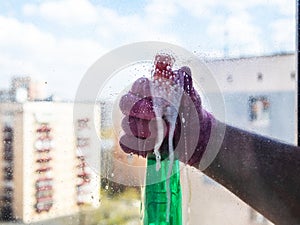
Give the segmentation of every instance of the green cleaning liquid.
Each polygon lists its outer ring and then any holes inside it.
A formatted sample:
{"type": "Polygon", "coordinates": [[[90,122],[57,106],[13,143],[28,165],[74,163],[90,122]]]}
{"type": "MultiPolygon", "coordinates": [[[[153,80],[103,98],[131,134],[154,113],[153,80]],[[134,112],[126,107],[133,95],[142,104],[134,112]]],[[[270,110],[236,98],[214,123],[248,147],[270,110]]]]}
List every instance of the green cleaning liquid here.
{"type": "Polygon", "coordinates": [[[161,166],[159,170],[156,169],[156,158],[152,155],[148,155],[147,160],[146,183],[144,191],[143,208],[143,225],[182,225],[182,200],[180,181],[179,165],[179,161],[175,159],[173,162],[167,158],[161,160],[161,166]],[[168,178],[168,171],[170,167],[170,163],[172,163],[172,175],[168,178]]]}

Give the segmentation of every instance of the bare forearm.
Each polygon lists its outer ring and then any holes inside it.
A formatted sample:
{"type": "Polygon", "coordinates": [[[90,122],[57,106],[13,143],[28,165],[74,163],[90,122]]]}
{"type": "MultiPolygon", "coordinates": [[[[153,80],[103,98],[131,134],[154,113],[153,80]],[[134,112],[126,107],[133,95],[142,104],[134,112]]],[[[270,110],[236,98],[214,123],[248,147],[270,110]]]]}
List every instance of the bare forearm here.
{"type": "Polygon", "coordinates": [[[299,148],[282,143],[226,125],[226,130],[224,140],[219,153],[213,163],[203,172],[224,186],[258,211],[277,224],[300,224],[300,152],[299,148]]]}

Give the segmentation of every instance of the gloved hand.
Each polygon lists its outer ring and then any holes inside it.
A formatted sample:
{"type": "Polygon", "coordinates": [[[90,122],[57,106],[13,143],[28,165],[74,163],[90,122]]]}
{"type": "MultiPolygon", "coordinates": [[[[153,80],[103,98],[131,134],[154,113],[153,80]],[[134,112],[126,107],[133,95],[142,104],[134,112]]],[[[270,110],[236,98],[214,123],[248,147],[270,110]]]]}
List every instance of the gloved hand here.
{"type": "Polygon", "coordinates": [[[120,139],[119,143],[124,152],[136,154],[145,157],[148,153],[152,153],[159,135],[163,135],[163,140],[160,147],[160,152],[163,156],[168,154],[168,145],[171,143],[167,140],[173,136],[172,144],[174,145],[175,155],[179,160],[192,166],[198,166],[208,143],[212,126],[214,122],[214,117],[202,108],[200,96],[194,88],[191,74],[191,70],[187,67],[183,67],[176,71],[172,71],[172,57],[157,55],[155,62],[155,69],[152,80],[145,78],[140,78],[134,82],[129,92],[122,96],[119,105],[122,112],[125,116],[122,121],[122,128],[125,133],[120,139]],[[158,126],[158,120],[163,123],[163,127],[158,126]],[[174,135],[170,136],[170,132],[174,132],[174,135]],[[173,125],[175,129],[171,129],[173,125]]]}

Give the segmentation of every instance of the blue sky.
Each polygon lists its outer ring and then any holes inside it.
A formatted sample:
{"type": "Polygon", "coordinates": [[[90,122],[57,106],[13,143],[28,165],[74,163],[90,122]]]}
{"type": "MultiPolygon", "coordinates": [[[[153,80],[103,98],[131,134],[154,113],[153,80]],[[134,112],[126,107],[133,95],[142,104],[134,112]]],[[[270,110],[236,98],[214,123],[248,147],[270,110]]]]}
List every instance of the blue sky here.
{"type": "Polygon", "coordinates": [[[295,1],[289,0],[245,0],[241,1],[231,0],[147,0],[143,1],[133,0],[122,0],[118,1],[104,0],[48,0],[40,1],[36,0],[24,1],[10,0],[12,1],[0,1],[0,88],[8,87],[10,76],[27,74],[47,82],[48,93],[56,93],[65,98],[73,98],[77,87],[86,70],[102,55],[114,48],[137,41],[164,41],[179,45],[202,57],[223,57],[225,45],[228,50],[227,55],[235,57],[249,55],[260,55],[281,52],[290,52],[295,50],[295,1]]]}

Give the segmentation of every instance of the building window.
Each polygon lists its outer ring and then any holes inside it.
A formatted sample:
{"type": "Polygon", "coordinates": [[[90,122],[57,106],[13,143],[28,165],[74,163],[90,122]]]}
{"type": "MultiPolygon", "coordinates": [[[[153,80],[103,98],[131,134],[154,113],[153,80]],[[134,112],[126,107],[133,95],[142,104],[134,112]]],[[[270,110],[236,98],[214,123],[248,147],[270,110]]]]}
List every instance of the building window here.
{"type": "Polygon", "coordinates": [[[91,193],[86,193],[85,189],[87,189],[91,181],[90,177],[90,173],[88,171],[86,160],[83,154],[86,150],[87,152],[90,147],[90,139],[87,135],[90,129],[89,120],[88,118],[77,119],[77,127],[76,125],[77,133],[77,143],[76,141],[77,149],[77,155],[78,163],[76,167],[77,167],[77,175],[78,179],[76,187],[77,191],[77,203],[78,205],[82,205],[89,202],[89,194],[91,193]]]}
{"type": "Polygon", "coordinates": [[[35,205],[36,209],[37,212],[40,213],[44,211],[48,212],[51,208],[53,205],[53,201],[51,197],[50,198],[40,199],[39,200],[37,204],[35,205]]]}
{"type": "Polygon", "coordinates": [[[52,142],[51,131],[49,124],[38,124],[38,127],[36,131],[37,137],[36,142],[35,140],[34,146],[37,151],[37,158],[36,160],[38,167],[36,171],[39,176],[38,180],[36,182],[36,201],[35,208],[37,213],[40,213],[44,211],[48,212],[51,208],[53,204],[52,194],[53,190],[52,185],[53,185],[52,174],[52,167],[50,166],[50,162],[52,158],[49,153],[53,146],[52,142]]]}
{"type": "Polygon", "coordinates": [[[233,82],[233,77],[230,73],[227,77],[227,82],[229,82],[229,83],[233,82]]]}
{"type": "Polygon", "coordinates": [[[3,162],[3,167],[1,168],[4,175],[3,177],[4,181],[3,187],[3,191],[0,202],[1,200],[5,203],[1,210],[0,209],[1,219],[6,220],[11,220],[14,216],[12,205],[13,203],[14,187],[15,186],[11,185],[14,177],[13,150],[14,135],[14,131],[12,127],[6,125],[2,131],[3,137],[2,141],[3,143],[3,156],[2,160],[4,163],[3,162]]]}
{"type": "Polygon", "coordinates": [[[249,99],[249,120],[255,125],[268,125],[270,120],[270,102],[267,96],[251,96],[249,99]]]}
{"type": "Polygon", "coordinates": [[[290,73],[291,80],[295,80],[296,76],[295,71],[294,71],[290,73]]]}
{"type": "Polygon", "coordinates": [[[257,81],[263,81],[263,75],[260,71],[258,74],[257,72],[257,81]]]}

